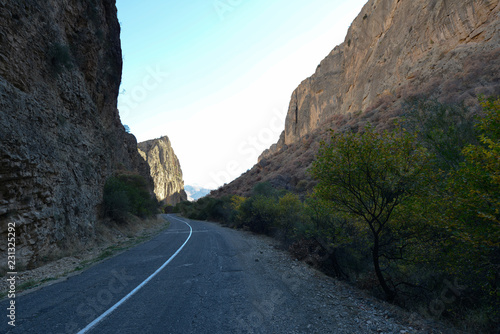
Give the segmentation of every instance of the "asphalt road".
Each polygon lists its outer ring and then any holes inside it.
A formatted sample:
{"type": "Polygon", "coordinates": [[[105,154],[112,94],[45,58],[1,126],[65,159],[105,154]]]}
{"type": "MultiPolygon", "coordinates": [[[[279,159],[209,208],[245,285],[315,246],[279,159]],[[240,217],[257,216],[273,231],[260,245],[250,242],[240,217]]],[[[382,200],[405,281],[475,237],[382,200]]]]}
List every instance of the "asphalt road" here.
{"type": "Polygon", "coordinates": [[[301,302],[295,297],[293,278],[282,277],[246,254],[248,245],[241,233],[210,223],[195,221],[168,215],[171,226],[153,239],[92,267],[78,275],[72,276],[66,280],[40,289],[16,298],[16,327],[8,326],[6,315],[9,300],[3,300],[0,305],[3,314],[0,326],[0,333],[209,333],[308,333],[309,315],[301,313],[301,302]],[[114,306],[116,307],[111,313],[101,316],[114,306]]]}

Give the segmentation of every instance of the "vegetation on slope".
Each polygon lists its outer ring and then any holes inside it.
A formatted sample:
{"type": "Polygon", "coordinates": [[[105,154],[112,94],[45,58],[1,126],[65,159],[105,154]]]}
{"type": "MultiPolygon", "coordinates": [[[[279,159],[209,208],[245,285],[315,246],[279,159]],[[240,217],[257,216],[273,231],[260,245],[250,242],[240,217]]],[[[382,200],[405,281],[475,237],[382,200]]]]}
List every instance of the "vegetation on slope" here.
{"type": "Polygon", "coordinates": [[[406,104],[406,117],[390,131],[376,131],[368,125],[363,131],[338,133],[332,131],[330,140],[323,142],[309,173],[316,181],[315,189],[306,196],[299,196],[284,190],[277,190],[268,183],[258,183],[248,197],[228,196],[220,198],[204,198],[195,203],[180,203],[175,210],[192,219],[224,221],[228,225],[274,236],[296,256],[342,279],[348,279],[382,297],[423,313],[459,322],[466,329],[494,331],[500,319],[500,99],[481,99],[483,113],[473,118],[465,107],[443,105],[435,101],[415,100],[406,104]]]}
{"type": "Polygon", "coordinates": [[[147,218],[157,213],[159,204],[155,196],[150,193],[147,182],[142,176],[134,174],[119,174],[108,179],[104,187],[103,200],[105,215],[119,223],[123,223],[127,221],[128,214],[131,214],[141,218],[147,218]]]}

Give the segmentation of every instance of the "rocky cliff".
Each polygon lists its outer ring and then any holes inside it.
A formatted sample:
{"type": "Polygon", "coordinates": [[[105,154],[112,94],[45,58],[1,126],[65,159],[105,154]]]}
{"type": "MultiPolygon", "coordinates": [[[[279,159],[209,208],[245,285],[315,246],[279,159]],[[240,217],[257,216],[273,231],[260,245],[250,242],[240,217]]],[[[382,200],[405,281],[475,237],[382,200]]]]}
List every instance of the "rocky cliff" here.
{"type": "Polygon", "coordinates": [[[276,182],[285,184],[295,177],[304,178],[304,172],[297,175],[295,166],[285,166],[285,160],[303,169],[313,158],[314,154],[302,147],[315,144],[318,134],[325,129],[347,126],[352,128],[369,121],[381,129],[401,113],[401,103],[411,97],[418,96],[437,99],[445,103],[463,103],[473,109],[477,108],[477,95],[500,95],[500,5],[498,0],[465,0],[457,1],[435,0],[369,0],[352,24],[343,43],[335,47],[318,66],[315,73],[300,84],[292,94],[284,130],[279,141],[261,155],[258,165],[227,189],[242,190],[237,184],[246,184],[246,191],[252,183],[278,177],[282,180],[276,182]],[[281,159],[275,156],[281,152],[281,159]]]}
{"type": "Polygon", "coordinates": [[[139,143],[138,150],[143,159],[149,164],[151,176],[154,181],[154,191],[158,200],[173,205],[187,200],[187,195],[184,189],[184,184],[181,167],[178,159],[174,152],[168,137],[166,136],[160,138],[139,143]]]}
{"type": "Polygon", "coordinates": [[[122,67],[120,33],[115,0],[100,0],[28,1],[6,0],[0,3],[0,225],[0,259],[7,255],[7,229],[9,222],[15,225],[17,262],[32,266],[58,249],[90,242],[96,237],[96,223],[101,213],[102,193],[105,180],[117,170],[133,171],[149,177],[149,168],[137,152],[135,137],[126,133],[120,121],[117,106],[117,99],[122,67]]]}
{"type": "Polygon", "coordinates": [[[465,0],[461,1],[427,0],[404,1],[396,0],[370,0],[353,22],[343,43],[335,48],[318,66],[314,74],[302,82],[292,95],[286,120],[285,129],[279,143],[270,149],[272,153],[294,142],[317,129],[332,123],[333,118],[343,115],[365,112],[378,113],[397,106],[403,100],[411,96],[422,95],[449,103],[463,102],[470,106],[477,104],[477,94],[499,94],[500,52],[499,16],[500,6],[498,0],[465,0]]]}

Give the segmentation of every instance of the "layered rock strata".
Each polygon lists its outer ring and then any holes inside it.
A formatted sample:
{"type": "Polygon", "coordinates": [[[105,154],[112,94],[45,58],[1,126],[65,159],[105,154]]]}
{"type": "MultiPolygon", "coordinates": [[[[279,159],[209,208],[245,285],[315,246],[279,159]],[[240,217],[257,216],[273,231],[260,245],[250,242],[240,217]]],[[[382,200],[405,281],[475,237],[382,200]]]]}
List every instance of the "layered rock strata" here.
{"type": "Polygon", "coordinates": [[[399,0],[369,0],[352,23],[343,43],[335,47],[318,66],[315,73],[300,84],[292,94],[284,131],[278,143],[270,148],[262,157],[273,154],[319,128],[329,126],[335,118],[343,115],[369,112],[373,114],[399,106],[402,101],[413,96],[425,96],[449,103],[463,103],[472,107],[477,106],[478,94],[491,95],[500,94],[500,16],[500,4],[498,0],[464,0],[460,1],[428,0],[403,1],[399,0]]]}

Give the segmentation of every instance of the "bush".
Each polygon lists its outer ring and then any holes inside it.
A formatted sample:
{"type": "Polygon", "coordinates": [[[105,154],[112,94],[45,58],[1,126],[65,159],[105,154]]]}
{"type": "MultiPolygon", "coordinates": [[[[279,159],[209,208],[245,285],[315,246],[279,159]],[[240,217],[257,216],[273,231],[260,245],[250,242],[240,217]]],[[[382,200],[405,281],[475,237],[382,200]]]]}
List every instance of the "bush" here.
{"type": "Polygon", "coordinates": [[[298,182],[296,189],[300,191],[314,187],[314,192],[304,197],[274,189],[270,183],[258,183],[248,198],[235,196],[219,199],[209,198],[193,203],[179,204],[175,209],[187,216],[218,220],[259,233],[274,235],[286,244],[294,255],[332,275],[355,282],[359,287],[371,290],[415,311],[462,322],[465,327],[480,331],[495,330],[500,322],[500,182],[500,99],[481,100],[483,116],[473,121],[464,106],[445,106],[435,101],[415,100],[400,126],[390,132],[377,132],[368,126],[364,132],[335,134],[329,143],[323,144],[310,172],[318,181],[298,182]],[[442,304],[443,308],[436,310],[435,306],[442,304]]]}
{"type": "Polygon", "coordinates": [[[473,116],[465,106],[461,105],[447,105],[434,100],[420,99],[414,99],[405,102],[405,112],[403,122],[403,126],[410,131],[416,133],[419,144],[427,148],[433,154],[435,166],[442,170],[456,169],[464,159],[462,150],[467,144],[477,144],[474,127],[475,121],[473,116]]]}
{"type": "Polygon", "coordinates": [[[279,232],[279,238],[283,240],[285,243],[289,243],[290,241],[296,233],[296,226],[300,223],[305,222],[306,218],[305,213],[304,206],[297,195],[290,193],[288,193],[279,199],[277,207],[277,212],[278,216],[275,225],[279,232]]]}
{"type": "Polygon", "coordinates": [[[204,197],[194,202],[185,201],[178,204],[173,208],[173,213],[179,213],[189,219],[202,220],[210,220],[220,222],[232,222],[235,218],[236,212],[232,206],[231,197],[226,197],[219,199],[208,197],[204,197]]]}
{"type": "Polygon", "coordinates": [[[364,133],[333,133],[329,144],[323,143],[311,170],[312,174],[319,182],[315,189],[317,196],[326,202],[361,232],[371,235],[370,240],[374,271],[388,300],[393,300],[397,295],[397,290],[390,286],[391,280],[384,268],[388,263],[399,256],[393,254],[398,252],[402,255],[406,245],[404,240],[407,234],[415,236],[416,232],[394,217],[400,213],[400,206],[406,203],[417,191],[420,185],[423,172],[427,168],[428,155],[426,150],[416,145],[414,136],[404,131],[397,131],[377,133],[370,127],[366,127],[364,133]]]}
{"type": "Polygon", "coordinates": [[[132,214],[142,218],[145,218],[156,214],[159,206],[155,196],[150,193],[145,179],[142,176],[123,174],[111,177],[107,180],[104,187],[103,200],[105,215],[121,223],[125,222],[128,214],[132,214]]]}
{"type": "Polygon", "coordinates": [[[273,187],[269,182],[261,182],[256,184],[252,190],[252,194],[253,196],[257,196],[272,197],[276,195],[276,191],[273,187]]]}

